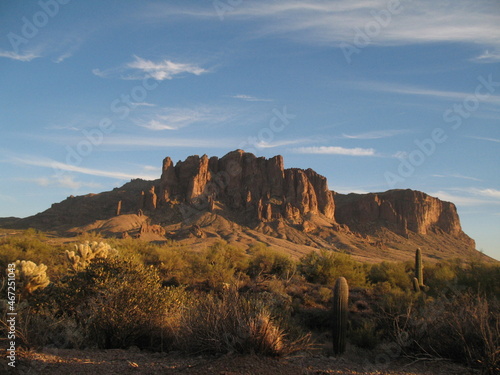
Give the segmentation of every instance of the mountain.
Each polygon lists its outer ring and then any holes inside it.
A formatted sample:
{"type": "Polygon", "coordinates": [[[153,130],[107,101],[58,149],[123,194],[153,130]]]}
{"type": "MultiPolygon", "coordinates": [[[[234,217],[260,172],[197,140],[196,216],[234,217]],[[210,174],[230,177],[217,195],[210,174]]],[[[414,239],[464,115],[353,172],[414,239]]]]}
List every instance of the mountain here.
{"type": "Polygon", "coordinates": [[[75,197],[71,196],[41,213],[24,219],[6,221],[5,227],[18,228],[30,227],[72,235],[87,231],[97,231],[109,236],[132,237],[158,241],[173,239],[192,247],[204,247],[220,239],[246,247],[258,240],[297,257],[319,248],[348,252],[357,258],[371,261],[409,259],[416,247],[422,247],[425,256],[436,259],[477,255],[474,241],[462,231],[455,206],[421,192],[409,190],[392,190],[380,193],[342,195],[329,190],[326,178],[311,169],[285,168],[282,155],[267,159],[237,149],[221,158],[195,155],[175,164],[169,157],[164,159],[160,179],[149,181],[137,179],[111,191],[75,197]]]}

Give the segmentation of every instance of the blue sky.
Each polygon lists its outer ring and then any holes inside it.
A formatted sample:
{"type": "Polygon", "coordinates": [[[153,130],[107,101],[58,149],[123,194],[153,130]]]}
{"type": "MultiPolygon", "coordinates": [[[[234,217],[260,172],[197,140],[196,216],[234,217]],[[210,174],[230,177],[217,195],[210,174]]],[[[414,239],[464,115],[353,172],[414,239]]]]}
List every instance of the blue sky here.
{"type": "Polygon", "coordinates": [[[342,193],[383,191],[393,188],[414,188],[457,204],[464,231],[477,241],[477,248],[500,260],[500,26],[500,2],[493,0],[476,1],[318,0],[97,1],[54,0],[28,1],[3,0],[0,7],[0,123],[3,131],[0,141],[0,216],[27,216],[40,212],[69,196],[109,190],[136,177],[158,179],[162,160],[166,155],[177,161],[195,153],[221,156],[238,147],[262,156],[284,155],[286,167],[312,168],[327,177],[331,189],[342,193]]]}

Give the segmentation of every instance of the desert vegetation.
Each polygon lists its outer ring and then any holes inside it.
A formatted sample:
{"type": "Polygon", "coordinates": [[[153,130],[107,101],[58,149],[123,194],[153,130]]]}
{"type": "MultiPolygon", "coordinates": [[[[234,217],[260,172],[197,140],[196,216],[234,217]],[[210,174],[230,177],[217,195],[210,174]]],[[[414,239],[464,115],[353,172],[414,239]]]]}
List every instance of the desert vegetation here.
{"type": "MultiPolygon", "coordinates": [[[[144,350],[165,351],[176,350],[191,354],[210,353],[253,353],[272,356],[282,356],[299,351],[321,351],[329,355],[360,348],[367,351],[367,367],[384,356],[389,359],[404,356],[416,359],[446,359],[460,362],[489,374],[498,373],[500,361],[500,266],[496,263],[486,263],[473,259],[449,260],[432,263],[423,260],[424,248],[406,262],[359,263],[344,252],[318,251],[295,260],[261,243],[256,243],[246,251],[221,242],[196,252],[175,243],[154,244],[132,239],[104,239],[94,236],[76,238],[72,244],[52,240],[42,233],[30,230],[0,239],[0,267],[6,271],[9,264],[16,264],[18,329],[19,345],[30,349],[50,345],[62,348],[128,348],[134,346],[144,350]]],[[[1,330],[6,331],[7,301],[1,300],[1,330]]],[[[4,282],[1,297],[6,295],[4,282]]]]}

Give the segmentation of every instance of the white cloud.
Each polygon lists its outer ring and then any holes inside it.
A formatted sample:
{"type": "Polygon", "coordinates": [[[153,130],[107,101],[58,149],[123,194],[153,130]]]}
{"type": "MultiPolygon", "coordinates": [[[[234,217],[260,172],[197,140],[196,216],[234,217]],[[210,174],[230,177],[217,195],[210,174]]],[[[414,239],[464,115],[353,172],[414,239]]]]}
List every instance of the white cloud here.
{"type": "Polygon", "coordinates": [[[495,63],[500,62],[500,51],[495,51],[491,52],[487,50],[480,55],[472,59],[472,61],[483,63],[495,63]]]}
{"type": "Polygon", "coordinates": [[[206,70],[193,64],[185,63],[178,63],[168,60],[164,60],[158,63],[135,56],[134,55],[135,61],[126,65],[129,68],[139,70],[146,74],[146,76],[150,76],[157,80],[171,79],[175,76],[184,73],[188,73],[196,75],[200,75],[209,72],[206,70]]]}
{"type": "Polygon", "coordinates": [[[444,201],[451,202],[456,205],[463,206],[473,206],[486,204],[490,204],[489,200],[480,199],[472,197],[463,196],[454,194],[444,191],[438,191],[429,193],[429,195],[436,197],[444,201]]]}
{"type": "Polygon", "coordinates": [[[470,187],[468,188],[452,188],[444,189],[448,191],[441,190],[430,194],[443,200],[450,201],[458,205],[468,206],[483,205],[500,204],[500,190],[489,188],[480,188],[470,187]]]}
{"type": "Polygon", "coordinates": [[[387,138],[402,134],[408,133],[409,131],[408,130],[396,129],[391,129],[393,130],[388,130],[374,131],[353,135],[343,134],[342,136],[343,138],[354,139],[376,139],[387,138]]]}
{"type": "Polygon", "coordinates": [[[166,59],[159,62],[154,62],[150,60],[144,59],[138,56],[134,55],[134,61],[128,63],[124,66],[103,70],[96,68],[92,70],[92,73],[97,76],[103,78],[118,78],[128,80],[136,80],[143,79],[147,77],[151,77],[159,81],[172,79],[177,76],[187,73],[188,74],[199,75],[207,73],[209,71],[197,65],[190,63],[185,63],[175,62],[166,59]]]}
{"type": "Polygon", "coordinates": [[[466,176],[459,174],[451,174],[445,175],[435,174],[431,176],[433,177],[444,178],[454,178],[471,180],[476,181],[483,181],[477,178],[466,176]]]}
{"type": "Polygon", "coordinates": [[[205,137],[195,138],[165,137],[134,137],[117,135],[112,137],[108,137],[103,140],[103,145],[138,148],[172,148],[176,147],[189,148],[193,148],[197,149],[202,148],[236,148],[236,146],[240,140],[220,137],[214,138],[205,137]]]}
{"type": "Polygon", "coordinates": [[[100,188],[103,186],[97,183],[76,181],[74,177],[66,174],[59,177],[51,176],[53,177],[43,177],[32,180],[40,186],[46,187],[51,186],[55,186],[77,190],[83,187],[96,188],[100,188]]]}
{"type": "MultiPolygon", "coordinates": [[[[358,82],[360,83],[350,82],[351,86],[355,85],[361,88],[376,91],[410,95],[424,96],[448,100],[464,100],[474,94],[474,90],[479,83],[479,80],[477,85],[472,87],[471,92],[448,91],[428,89],[405,85],[401,85],[383,82],[358,82]]],[[[478,98],[479,102],[485,102],[497,105],[500,105],[500,96],[491,95],[483,88],[481,92],[481,98],[478,98]]]]}
{"type": "Polygon", "coordinates": [[[71,52],[66,52],[56,58],[54,61],[56,63],[60,63],[68,58],[72,57],[73,55],[73,53],[71,52]]]}
{"type": "Polygon", "coordinates": [[[465,188],[463,189],[454,189],[457,190],[467,192],[474,195],[479,196],[500,199],[500,190],[489,188],[484,189],[478,188],[465,188]]]}
{"type": "Polygon", "coordinates": [[[67,183],[71,183],[69,180],[65,179],[64,171],[72,172],[108,178],[115,178],[123,180],[141,178],[147,180],[155,180],[158,176],[138,174],[134,174],[117,171],[109,171],[82,167],[64,163],[49,158],[39,157],[11,157],[10,160],[14,163],[45,168],[52,168],[56,173],[56,177],[57,179],[67,183]]]}
{"type": "Polygon", "coordinates": [[[469,138],[481,140],[484,140],[497,143],[500,143],[500,139],[485,137],[470,136],[469,138]]]}
{"type": "Polygon", "coordinates": [[[159,167],[147,165],[143,166],[143,169],[147,171],[161,171],[161,168],[159,167]]]}
{"type": "Polygon", "coordinates": [[[39,58],[40,56],[39,54],[31,52],[28,52],[24,54],[17,53],[10,51],[4,51],[0,50],[0,57],[3,57],[19,61],[28,62],[36,58],[39,58]]]}
{"type": "MultiPolygon", "coordinates": [[[[369,38],[369,44],[387,46],[445,42],[460,42],[493,47],[500,45],[500,14],[496,1],[480,0],[475,1],[465,0],[446,1],[406,0],[395,2],[384,0],[362,0],[358,1],[346,0],[295,0],[270,2],[266,0],[253,0],[230,7],[224,18],[225,22],[232,20],[239,23],[243,20],[261,20],[254,31],[257,36],[275,34],[309,43],[335,45],[339,45],[343,42],[353,44],[358,30],[372,29],[373,37],[369,38]],[[388,4],[396,4],[397,11],[390,13],[388,4]],[[373,32],[379,24],[378,32],[373,32]]],[[[177,15],[218,18],[216,10],[211,12],[204,8],[179,8],[166,5],[163,10],[156,8],[156,17],[172,17],[177,15]]]]}
{"type": "Polygon", "coordinates": [[[311,147],[301,147],[292,149],[291,151],[296,153],[305,154],[323,154],[336,155],[359,156],[376,156],[375,150],[371,148],[370,149],[358,148],[347,148],[335,146],[315,146],[311,147]]]}
{"type": "Polygon", "coordinates": [[[105,72],[104,72],[97,68],[93,69],[92,68],[92,73],[97,76],[103,78],[107,78],[108,76],[109,75],[105,72]]]}
{"type": "Polygon", "coordinates": [[[241,94],[236,95],[230,97],[232,98],[252,102],[270,102],[274,101],[272,99],[268,99],[258,98],[253,96],[241,94]]]}
{"type": "Polygon", "coordinates": [[[254,145],[256,148],[260,148],[264,149],[269,148],[273,148],[290,145],[303,143],[308,142],[310,142],[310,139],[298,139],[294,140],[286,140],[271,142],[260,141],[254,145]]]}
{"type": "Polygon", "coordinates": [[[136,125],[152,130],[158,131],[161,130],[175,130],[186,127],[193,124],[202,122],[206,124],[219,123],[226,121],[232,116],[221,109],[206,107],[199,107],[197,108],[164,108],[150,116],[150,118],[136,119],[135,121],[136,125]]]}
{"type": "Polygon", "coordinates": [[[157,105],[155,104],[154,104],[146,102],[131,102],[130,104],[134,107],[142,106],[149,107],[154,107],[157,105]]]}

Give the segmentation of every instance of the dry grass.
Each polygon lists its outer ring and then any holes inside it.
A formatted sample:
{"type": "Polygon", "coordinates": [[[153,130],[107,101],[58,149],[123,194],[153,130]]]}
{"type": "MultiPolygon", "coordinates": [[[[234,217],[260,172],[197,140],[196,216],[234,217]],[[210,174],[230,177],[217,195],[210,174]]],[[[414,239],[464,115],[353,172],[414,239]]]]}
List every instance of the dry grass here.
{"type": "Polygon", "coordinates": [[[202,298],[184,313],[181,321],[178,341],[183,348],[192,353],[229,353],[233,352],[245,354],[252,353],[276,356],[283,356],[297,351],[309,349],[310,345],[309,334],[293,339],[288,337],[278,318],[271,313],[270,308],[260,301],[242,297],[237,291],[229,290],[217,295],[210,294],[202,298]]]}

